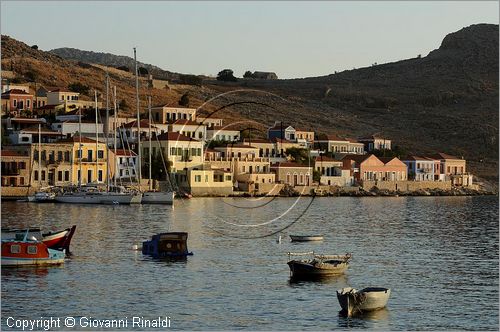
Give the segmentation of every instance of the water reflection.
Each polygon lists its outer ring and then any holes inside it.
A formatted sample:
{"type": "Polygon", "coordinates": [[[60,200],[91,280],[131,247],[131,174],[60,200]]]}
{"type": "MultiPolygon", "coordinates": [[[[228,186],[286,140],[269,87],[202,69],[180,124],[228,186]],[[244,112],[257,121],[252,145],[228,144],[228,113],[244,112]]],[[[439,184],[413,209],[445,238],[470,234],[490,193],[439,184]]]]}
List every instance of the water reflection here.
{"type": "Polygon", "coordinates": [[[368,328],[373,329],[373,328],[385,330],[389,330],[390,328],[389,322],[390,318],[390,311],[386,308],[370,312],[358,313],[348,318],[344,311],[340,310],[338,313],[338,323],[339,327],[344,328],[368,328]]]}
{"type": "MultiPolygon", "coordinates": [[[[236,209],[217,199],[195,199],[179,202],[174,208],[162,206],[75,206],[26,204],[2,202],[2,227],[40,226],[44,229],[58,230],[77,224],[77,230],[72,242],[73,257],[60,267],[33,269],[1,269],[2,316],[22,315],[32,319],[42,316],[67,316],[118,317],[133,313],[148,317],[168,314],[177,329],[196,330],[250,329],[255,330],[297,329],[328,330],[353,328],[391,330],[498,330],[498,201],[497,197],[451,198],[317,198],[304,215],[282,234],[283,243],[277,244],[275,237],[248,240],[233,238],[216,233],[210,228],[227,226],[212,217],[221,216],[229,220],[260,222],[288,208],[294,199],[277,199],[260,209],[236,209]],[[290,279],[286,253],[296,251],[335,254],[351,252],[354,256],[345,275],[317,281],[290,279]],[[352,285],[387,285],[394,290],[388,309],[359,317],[334,317],[340,309],[335,291],[352,285]],[[195,254],[182,261],[154,260],[131,248],[157,233],[167,231],[189,232],[188,247],[195,254]],[[289,234],[318,234],[326,236],[323,242],[296,244],[285,240],[289,234]],[[22,297],[28,291],[29,298],[22,297]]],[[[301,209],[295,209],[284,219],[264,230],[276,230],[299,215],[301,209]]],[[[235,233],[256,236],[263,231],[240,227],[235,233]]]]}
{"type": "Polygon", "coordinates": [[[304,285],[311,283],[334,284],[338,284],[340,288],[347,287],[348,283],[348,278],[344,273],[343,275],[333,276],[320,276],[302,277],[290,276],[288,281],[290,286],[294,287],[304,285]]]}

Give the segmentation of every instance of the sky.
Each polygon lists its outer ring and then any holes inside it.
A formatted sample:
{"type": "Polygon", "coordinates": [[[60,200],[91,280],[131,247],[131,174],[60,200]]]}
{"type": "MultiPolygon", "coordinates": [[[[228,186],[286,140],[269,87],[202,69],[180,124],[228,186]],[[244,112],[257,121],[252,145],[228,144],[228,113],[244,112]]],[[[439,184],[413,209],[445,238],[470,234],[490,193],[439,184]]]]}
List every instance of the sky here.
{"type": "Polygon", "coordinates": [[[326,75],[339,71],[401,60],[427,54],[438,47],[447,34],[477,23],[499,23],[499,1],[419,1],[413,2],[401,1],[309,2],[265,1],[248,2],[224,1],[220,2],[128,1],[9,1],[1,0],[1,32],[30,45],[37,44],[42,51],[66,46],[91,51],[133,56],[133,47],[137,47],[138,61],[152,64],[173,72],[213,75],[226,68],[232,69],[238,78],[246,71],[273,71],[281,78],[295,78],[326,75]]]}

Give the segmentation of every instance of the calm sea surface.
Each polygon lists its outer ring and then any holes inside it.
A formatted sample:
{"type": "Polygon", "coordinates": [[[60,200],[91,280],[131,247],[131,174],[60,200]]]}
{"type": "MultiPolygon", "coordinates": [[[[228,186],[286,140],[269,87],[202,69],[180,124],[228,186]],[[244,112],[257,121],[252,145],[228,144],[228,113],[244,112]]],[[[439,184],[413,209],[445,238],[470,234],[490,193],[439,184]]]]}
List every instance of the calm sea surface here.
{"type": "Polygon", "coordinates": [[[63,267],[43,268],[3,268],[1,274],[1,292],[2,330],[8,330],[6,319],[11,316],[17,319],[36,319],[42,317],[86,317],[96,319],[128,319],[130,330],[133,315],[151,319],[169,316],[172,329],[205,330],[209,329],[290,330],[304,329],[321,330],[344,329],[421,330],[499,330],[499,234],[498,197],[429,197],[361,198],[337,197],[332,198],[227,199],[213,198],[177,201],[174,208],[167,206],[97,206],[3,202],[1,206],[2,227],[40,226],[44,229],[60,229],[76,224],[77,228],[72,244],[73,255],[63,267]],[[290,282],[286,253],[309,251],[331,254],[352,252],[353,258],[346,275],[323,282],[290,282]],[[347,319],[340,316],[335,290],[347,286],[362,288],[368,286],[390,287],[392,292],[387,309],[368,316],[347,319]],[[155,261],[131,249],[133,244],[142,242],[155,233],[166,231],[189,231],[188,247],[195,254],[184,261],[155,261]],[[325,234],[323,243],[290,244],[288,234],[325,234]],[[283,241],[277,244],[278,233],[283,241]]]}

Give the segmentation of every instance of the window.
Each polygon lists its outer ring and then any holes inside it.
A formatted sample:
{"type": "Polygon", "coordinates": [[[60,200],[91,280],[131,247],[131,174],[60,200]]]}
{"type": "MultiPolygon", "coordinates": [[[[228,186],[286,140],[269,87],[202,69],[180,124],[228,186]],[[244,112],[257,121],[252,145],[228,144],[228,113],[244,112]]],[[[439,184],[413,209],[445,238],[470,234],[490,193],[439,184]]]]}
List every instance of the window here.
{"type": "Polygon", "coordinates": [[[26,163],[24,162],[19,162],[18,164],[18,168],[21,169],[26,169],[26,163]]]}
{"type": "Polygon", "coordinates": [[[197,151],[197,155],[200,156],[201,156],[201,148],[198,148],[197,151]]]}
{"type": "Polygon", "coordinates": [[[41,171],[41,180],[44,181],[45,181],[45,174],[46,176],[45,171],[41,171]]]}
{"type": "Polygon", "coordinates": [[[69,163],[70,159],[70,153],[71,152],[68,151],[64,152],[64,161],[68,161],[69,163]]]}
{"type": "Polygon", "coordinates": [[[81,173],[79,169],[77,172],[77,178],[79,183],[83,182],[81,180],[81,173]]]}
{"type": "Polygon", "coordinates": [[[195,175],[195,182],[201,182],[201,175],[195,175]]]}
{"type": "Polygon", "coordinates": [[[104,171],[100,170],[98,172],[98,181],[101,182],[103,181],[103,172],[104,171]]]}
{"type": "Polygon", "coordinates": [[[198,134],[199,139],[203,138],[203,133],[200,131],[198,134]]]}
{"type": "Polygon", "coordinates": [[[208,175],[205,175],[205,182],[209,182],[209,178],[208,175]]]}
{"type": "Polygon", "coordinates": [[[24,181],[24,177],[20,177],[19,180],[20,180],[19,185],[22,186],[25,184],[24,181]]]}
{"type": "Polygon", "coordinates": [[[39,176],[37,175],[39,175],[37,170],[35,170],[34,173],[34,180],[37,181],[38,181],[39,176]]]}
{"type": "Polygon", "coordinates": [[[87,178],[87,182],[92,182],[92,170],[88,170],[87,178]]]}
{"type": "Polygon", "coordinates": [[[63,172],[62,171],[58,171],[58,181],[62,181],[63,177],[63,172]]]}
{"type": "Polygon", "coordinates": [[[93,151],[92,150],[88,150],[87,153],[88,156],[87,157],[88,161],[92,161],[93,153],[92,153],[93,151]]]}
{"type": "Polygon", "coordinates": [[[14,253],[16,254],[21,252],[21,248],[20,245],[16,244],[15,245],[11,245],[10,249],[10,253],[14,253]]]}
{"type": "Polygon", "coordinates": [[[98,158],[103,159],[104,157],[104,151],[102,150],[98,150],[98,158]]]}
{"type": "Polygon", "coordinates": [[[21,137],[21,141],[24,142],[29,142],[30,141],[29,137],[21,137]]]}
{"type": "Polygon", "coordinates": [[[29,245],[31,246],[28,246],[27,251],[28,254],[36,254],[37,252],[37,247],[33,245],[29,245]]]}
{"type": "Polygon", "coordinates": [[[30,101],[28,98],[26,101],[26,107],[29,108],[30,108],[30,101]]]}
{"type": "Polygon", "coordinates": [[[225,177],[226,181],[231,181],[231,175],[226,175],[225,177]]]}
{"type": "Polygon", "coordinates": [[[62,151],[58,151],[57,155],[57,159],[58,161],[62,161],[63,159],[63,153],[62,151]]]}
{"type": "Polygon", "coordinates": [[[64,181],[69,181],[69,171],[65,171],[64,176],[64,181]]]}
{"type": "Polygon", "coordinates": [[[41,160],[46,160],[46,152],[44,149],[41,153],[41,160]]]}

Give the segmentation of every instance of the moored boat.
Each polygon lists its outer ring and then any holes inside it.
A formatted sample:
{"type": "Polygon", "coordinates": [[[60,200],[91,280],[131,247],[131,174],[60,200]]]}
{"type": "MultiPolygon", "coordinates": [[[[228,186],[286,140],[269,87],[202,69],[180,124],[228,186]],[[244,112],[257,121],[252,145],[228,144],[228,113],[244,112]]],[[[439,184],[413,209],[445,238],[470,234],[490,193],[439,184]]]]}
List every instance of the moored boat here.
{"type": "Polygon", "coordinates": [[[72,190],[68,190],[60,194],[56,195],[55,200],[60,203],[81,204],[140,204],[142,196],[140,193],[131,192],[120,186],[111,186],[109,191],[100,191],[97,186],[88,185],[72,190]]]}
{"type": "Polygon", "coordinates": [[[152,236],[152,240],[144,241],[142,247],[142,253],[146,255],[150,255],[154,258],[177,257],[185,257],[189,255],[193,255],[193,253],[188,251],[187,245],[187,241],[188,233],[182,232],[170,232],[166,233],[160,233],[152,236]]]}
{"type": "Polygon", "coordinates": [[[319,255],[312,252],[307,252],[305,253],[288,253],[289,256],[302,256],[309,255],[313,257],[305,260],[290,260],[287,264],[289,265],[291,276],[295,278],[313,278],[334,276],[339,275],[344,273],[348,267],[348,262],[352,256],[351,254],[339,255],[319,255]]]}
{"type": "Polygon", "coordinates": [[[385,308],[389,299],[391,292],[391,290],[387,288],[377,287],[368,287],[358,291],[356,289],[348,287],[337,291],[337,298],[342,309],[342,313],[348,316],[351,316],[355,314],[360,314],[385,308]]]}
{"type": "Polygon", "coordinates": [[[64,263],[65,255],[65,251],[57,250],[48,248],[43,242],[38,240],[34,237],[29,235],[29,231],[26,231],[25,235],[17,234],[16,239],[2,240],[1,257],[1,267],[16,266],[39,265],[58,265],[64,263]]]}
{"type": "Polygon", "coordinates": [[[47,247],[51,249],[64,250],[68,255],[70,252],[70,243],[76,229],[76,224],[71,227],[60,231],[42,233],[42,232],[39,228],[21,229],[2,229],[2,240],[12,240],[19,236],[24,234],[28,231],[28,237],[33,237],[38,240],[41,240],[47,247]]]}
{"type": "Polygon", "coordinates": [[[173,204],[175,193],[172,191],[167,192],[153,191],[147,191],[142,193],[142,197],[141,202],[143,204],[173,204]]]}
{"type": "Polygon", "coordinates": [[[321,235],[289,235],[291,239],[292,242],[299,242],[318,241],[323,241],[324,237],[321,235]]]}

